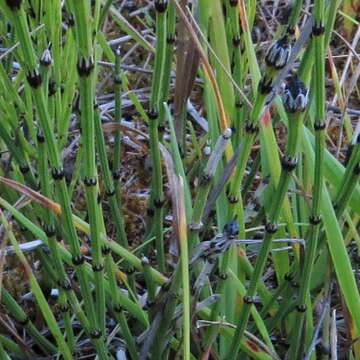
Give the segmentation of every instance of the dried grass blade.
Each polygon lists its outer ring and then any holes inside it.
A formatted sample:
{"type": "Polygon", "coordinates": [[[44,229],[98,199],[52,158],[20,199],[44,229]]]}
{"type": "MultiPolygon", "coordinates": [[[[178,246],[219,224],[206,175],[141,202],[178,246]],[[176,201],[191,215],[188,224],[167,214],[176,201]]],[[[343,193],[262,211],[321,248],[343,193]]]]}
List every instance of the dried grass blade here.
{"type": "Polygon", "coordinates": [[[175,173],[175,166],[170,154],[164,146],[161,146],[160,148],[164,158],[169,184],[172,201],[174,225],[178,239],[180,247],[181,273],[182,277],[183,297],[183,357],[185,360],[190,359],[190,301],[189,270],[189,259],[187,237],[187,226],[185,213],[184,190],[184,186],[182,177],[175,173]]]}
{"type": "MultiPolygon", "coordinates": [[[[213,88],[216,100],[218,110],[219,114],[220,127],[222,131],[229,127],[229,123],[228,114],[226,114],[224,106],[214,72],[213,71],[205,53],[202,48],[201,44],[192,25],[186,16],[184,12],[179,4],[177,0],[173,0],[178,12],[180,17],[183,21],[198,52],[201,59],[203,68],[205,73],[209,80],[213,88]]],[[[232,151],[231,147],[228,147],[226,153],[228,159],[232,156],[232,151]]]]}
{"type": "MultiPolygon", "coordinates": [[[[176,54],[177,58],[176,73],[175,95],[174,98],[174,120],[176,136],[179,143],[183,148],[184,140],[184,129],[187,100],[189,97],[194,84],[196,75],[200,60],[199,54],[194,43],[191,39],[183,19],[180,19],[177,28],[178,37],[176,54]]],[[[180,4],[183,10],[185,9],[185,2],[180,4]]]]}
{"type": "Polygon", "coordinates": [[[2,177],[0,177],[0,182],[7,185],[15,190],[17,190],[31,199],[50,209],[56,213],[58,215],[62,214],[61,213],[61,206],[57,203],[49,199],[32,189],[24,185],[10,179],[2,177]]]}

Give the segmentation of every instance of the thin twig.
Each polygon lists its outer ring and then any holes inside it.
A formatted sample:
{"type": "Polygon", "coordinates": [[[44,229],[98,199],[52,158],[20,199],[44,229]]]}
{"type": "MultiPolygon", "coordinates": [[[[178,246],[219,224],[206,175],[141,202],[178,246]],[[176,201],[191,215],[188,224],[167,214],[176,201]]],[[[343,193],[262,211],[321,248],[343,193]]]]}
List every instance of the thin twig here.
{"type": "Polygon", "coordinates": [[[333,309],[331,319],[330,337],[331,355],[331,360],[337,360],[337,335],[336,316],[336,309],[333,309]]]}
{"type": "Polygon", "coordinates": [[[329,305],[329,300],[326,300],[322,310],[318,324],[316,326],[311,343],[308,349],[304,358],[304,360],[310,360],[311,356],[311,355],[319,341],[320,341],[319,336],[320,331],[325,318],[326,313],[330,304],[329,305]]]}

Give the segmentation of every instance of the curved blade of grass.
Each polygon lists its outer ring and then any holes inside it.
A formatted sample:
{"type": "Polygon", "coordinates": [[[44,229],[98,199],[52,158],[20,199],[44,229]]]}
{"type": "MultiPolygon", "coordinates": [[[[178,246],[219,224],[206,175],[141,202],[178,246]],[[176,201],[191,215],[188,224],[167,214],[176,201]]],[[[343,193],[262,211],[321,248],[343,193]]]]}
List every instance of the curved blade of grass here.
{"type": "MultiPolygon", "coordinates": [[[[360,311],[360,296],[347,250],[343,240],[342,234],[332,203],[328,190],[324,186],[321,203],[321,210],[323,217],[324,228],[327,235],[327,242],[334,266],[338,281],[340,285],[346,304],[348,307],[354,323],[359,333],[360,330],[360,319],[358,315],[360,311]]],[[[311,171],[314,171],[313,165],[314,163],[314,152],[311,145],[310,140],[307,136],[302,136],[302,144],[304,148],[306,148],[309,159],[308,163],[311,171]]]]}

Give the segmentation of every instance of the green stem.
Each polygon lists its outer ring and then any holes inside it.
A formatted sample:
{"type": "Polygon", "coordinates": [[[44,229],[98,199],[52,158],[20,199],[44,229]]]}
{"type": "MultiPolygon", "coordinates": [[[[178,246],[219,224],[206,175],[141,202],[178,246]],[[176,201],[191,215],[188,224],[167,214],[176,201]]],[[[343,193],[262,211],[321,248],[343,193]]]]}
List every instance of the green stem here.
{"type": "MultiPolygon", "coordinates": [[[[82,141],[84,149],[84,164],[83,175],[88,213],[89,217],[92,261],[94,273],[96,302],[95,302],[96,314],[90,314],[90,322],[92,327],[91,336],[98,347],[99,355],[104,356],[104,360],[108,358],[103,342],[103,337],[105,334],[105,309],[104,270],[103,258],[101,248],[103,243],[100,235],[101,227],[100,220],[102,216],[101,208],[97,204],[98,194],[98,178],[95,160],[96,159],[95,148],[95,138],[94,125],[95,121],[94,114],[94,83],[96,78],[94,68],[92,38],[92,30],[98,24],[89,22],[91,11],[89,3],[74,1],[72,4],[74,10],[76,29],[76,38],[79,50],[77,67],[79,78],[82,141]]],[[[99,2],[96,0],[94,9],[98,9],[99,2]]]]}
{"type": "MultiPolygon", "coordinates": [[[[270,252],[272,240],[277,230],[277,224],[282,206],[288,187],[291,177],[291,171],[295,169],[297,162],[297,155],[299,139],[299,130],[302,123],[304,108],[298,108],[294,114],[289,114],[289,135],[285,155],[282,161],[282,170],[279,182],[268,216],[267,223],[265,227],[266,232],[259,255],[256,260],[254,271],[251,278],[247,294],[244,298],[244,303],[232,343],[229,351],[227,355],[227,359],[232,359],[236,358],[240,347],[240,343],[247,325],[253,302],[253,298],[256,294],[260,279],[264,269],[269,252],[270,252]]],[[[297,98],[297,95],[303,96],[301,87],[299,87],[295,95],[290,90],[287,100],[290,105],[293,98],[297,98]]],[[[294,84],[299,85],[295,80],[294,84]]]]}
{"type": "Polygon", "coordinates": [[[16,254],[24,268],[25,273],[27,277],[33,293],[36,300],[47,324],[55,340],[64,359],[69,360],[73,359],[70,349],[66,343],[55,318],[49,305],[36,279],[36,278],[27,261],[26,258],[21,250],[17,241],[13,233],[10,229],[9,224],[2,212],[0,214],[2,223],[4,227],[11,244],[14,248],[16,254]]]}
{"type": "Polygon", "coordinates": [[[150,147],[152,164],[153,168],[152,173],[152,185],[151,192],[152,206],[154,210],[154,219],[152,223],[152,228],[154,231],[156,246],[156,251],[158,266],[161,272],[165,272],[165,257],[163,235],[163,212],[164,200],[161,161],[159,145],[159,136],[158,127],[160,120],[159,115],[164,113],[161,111],[163,78],[162,75],[165,67],[166,59],[166,39],[167,29],[166,25],[167,7],[167,1],[161,0],[155,1],[156,15],[156,37],[157,41],[156,46],[154,74],[153,75],[150,104],[149,120],[150,134],[150,147]]]}
{"type": "Polygon", "coordinates": [[[301,284],[297,308],[297,326],[294,328],[292,345],[290,349],[290,354],[293,359],[300,359],[301,355],[301,336],[305,320],[306,308],[306,298],[308,295],[315,257],[320,229],[320,205],[322,197],[323,185],[324,160],[325,138],[325,75],[324,52],[324,0],[315,0],[315,20],[313,32],[313,39],[315,58],[314,78],[315,88],[315,121],[314,125],[315,131],[315,164],[312,207],[311,214],[309,221],[311,225],[307,245],[307,250],[305,256],[305,262],[301,284]]]}
{"type": "Polygon", "coordinates": [[[39,332],[26,314],[16,301],[6,289],[2,286],[1,293],[1,301],[10,314],[14,317],[16,321],[23,325],[26,330],[43,351],[53,354],[57,352],[57,348],[51,343],[39,332]]]}
{"type": "MultiPolygon", "coordinates": [[[[79,258],[82,256],[80,250],[79,242],[72,219],[71,201],[70,201],[64,177],[64,172],[54,133],[52,129],[51,121],[44,97],[44,93],[40,74],[37,70],[35,57],[25,14],[22,7],[9,8],[6,4],[4,0],[1,1],[2,8],[9,14],[18,36],[24,56],[23,58],[25,62],[24,67],[27,71],[27,77],[35,103],[41,127],[44,135],[47,153],[48,153],[52,176],[53,177],[58,198],[62,208],[62,222],[64,226],[66,237],[70,245],[71,252],[74,258],[79,258]]],[[[76,267],[76,268],[87,313],[93,325],[95,322],[95,313],[88,278],[84,270],[83,263],[76,267]]],[[[68,283],[61,283],[64,287],[68,288],[68,283]]],[[[99,347],[100,353],[104,352],[99,347]]]]}
{"type": "MultiPolygon", "coordinates": [[[[121,164],[121,134],[118,130],[115,134],[114,154],[112,171],[113,175],[113,187],[115,191],[115,199],[111,198],[110,204],[112,208],[112,214],[114,212],[115,224],[117,231],[117,236],[121,244],[126,247],[128,246],[128,242],[124,223],[122,211],[121,188],[120,174],[121,164]]],[[[113,79],[114,83],[115,107],[115,122],[121,125],[122,111],[122,94],[121,89],[122,77],[120,65],[121,65],[120,49],[118,49],[115,54],[115,63],[113,79]]],[[[104,169],[109,167],[102,158],[105,156],[100,154],[100,159],[107,183],[108,185],[112,182],[107,175],[108,171],[104,169]]],[[[96,134],[99,132],[96,129],[96,134]]]]}

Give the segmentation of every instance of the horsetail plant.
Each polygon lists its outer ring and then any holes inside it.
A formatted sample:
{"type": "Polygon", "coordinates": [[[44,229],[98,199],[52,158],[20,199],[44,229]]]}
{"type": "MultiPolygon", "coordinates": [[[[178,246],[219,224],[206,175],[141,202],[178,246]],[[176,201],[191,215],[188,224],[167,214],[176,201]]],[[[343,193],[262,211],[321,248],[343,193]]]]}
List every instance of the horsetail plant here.
{"type": "Polygon", "coordinates": [[[325,82],[324,47],[324,33],[325,29],[324,25],[325,5],[323,0],[316,0],[314,9],[315,15],[315,20],[313,30],[313,40],[315,57],[314,78],[315,120],[314,124],[315,136],[315,166],[313,192],[312,207],[311,214],[309,220],[311,225],[308,235],[309,240],[305,257],[304,274],[301,282],[298,303],[296,308],[298,312],[298,325],[294,330],[292,346],[289,353],[296,359],[300,357],[301,341],[301,337],[307,306],[306,301],[308,294],[310,283],[310,277],[312,272],[320,230],[321,221],[320,206],[322,194],[324,165],[323,164],[325,144],[325,131],[326,127],[325,118],[325,82]]]}
{"type": "Polygon", "coordinates": [[[0,358],[60,357],[65,359],[95,357],[101,360],[126,356],[131,359],[240,359],[243,355],[254,360],[324,357],[316,343],[321,338],[325,347],[331,346],[335,358],[335,328],[342,349],[345,326],[352,340],[349,358],[359,358],[360,298],[353,265],[358,261],[360,198],[359,175],[360,145],[357,120],[356,97],[352,94],[357,58],[353,52],[345,59],[340,43],[355,48],[358,37],[342,31],[342,19],[353,15],[338,0],[329,2],[294,0],[290,6],[277,1],[264,4],[246,0],[152,1],[84,1],[0,0],[0,195],[1,219],[0,280],[0,325],[9,335],[0,335],[0,358]],[[341,98],[329,102],[329,131],[326,137],[325,84],[341,98]],[[354,131],[353,141],[344,164],[339,159],[354,131]],[[263,44],[270,44],[264,55],[264,68],[260,68],[263,44]],[[333,135],[345,124],[347,137],[333,135]],[[344,64],[341,82],[336,79],[339,64],[344,64]],[[325,55],[329,56],[331,74],[324,66],[325,55]],[[309,87],[312,105],[307,107],[309,87]],[[329,318],[335,306],[338,314],[329,318]],[[334,28],[340,35],[332,38],[334,28]]]}
{"type": "Polygon", "coordinates": [[[105,271],[108,276],[109,280],[109,287],[112,294],[113,294],[112,305],[111,307],[114,313],[114,317],[118,322],[120,326],[121,332],[124,338],[131,357],[134,360],[138,358],[138,352],[136,344],[127,322],[125,311],[123,307],[123,302],[117,291],[115,271],[116,267],[115,263],[112,256],[110,247],[105,245],[104,245],[102,249],[105,257],[105,271]]]}
{"type": "Polygon", "coordinates": [[[240,317],[227,359],[236,358],[240,347],[240,342],[246,328],[251,308],[253,305],[259,281],[264,269],[267,257],[271,247],[271,242],[278,229],[277,224],[282,204],[287,191],[289,182],[291,178],[291,172],[297,167],[297,161],[299,138],[299,129],[302,123],[303,114],[308,102],[308,93],[300,79],[294,78],[287,84],[287,88],[285,92],[284,104],[288,112],[291,114],[289,118],[289,132],[285,154],[282,160],[282,170],[279,184],[267,217],[267,222],[265,226],[265,234],[261,249],[256,261],[255,266],[246,295],[243,300],[244,302],[243,307],[240,313],[240,317]]]}
{"type": "Polygon", "coordinates": [[[162,102],[162,92],[163,80],[162,75],[165,68],[166,60],[166,39],[167,29],[166,25],[168,4],[167,0],[155,0],[156,20],[156,34],[157,40],[155,58],[154,73],[151,92],[150,106],[150,110],[148,114],[149,119],[150,137],[150,147],[153,170],[152,181],[152,192],[151,196],[152,202],[151,206],[153,210],[153,220],[151,227],[154,231],[156,246],[156,251],[159,269],[161,272],[165,271],[165,258],[163,238],[163,209],[164,203],[162,173],[159,146],[159,134],[158,130],[160,110],[162,102]]]}
{"type": "Polygon", "coordinates": [[[259,119],[264,110],[264,106],[268,95],[271,91],[275,77],[278,73],[286,64],[290,57],[291,47],[288,41],[288,37],[284,35],[284,37],[274,42],[267,51],[265,59],[266,65],[265,73],[259,84],[254,106],[250,114],[249,119],[245,124],[245,131],[244,138],[242,141],[242,151],[237,165],[235,174],[231,184],[228,196],[230,204],[232,204],[230,217],[234,217],[240,212],[241,215],[242,200],[240,202],[241,190],[241,184],[244,174],[247,160],[250,154],[251,147],[255,139],[258,128],[259,119]]]}
{"type": "MultiPolygon", "coordinates": [[[[237,5],[237,1],[229,1],[228,5],[229,17],[229,23],[231,38],[231,43],[233,50],[233,59],[234,65],[232,73],[234,78],[236,80],[239,87],[243,87],[244,83],[244,76],[246,67],[246,63],[245,58],[243,55],[244,46],[244,40],[240,33],[240,25],[238,20],[239,14],[237,5]]],[[[235,92],[235,120],[233,123],[235,130],[236,139],[235,143],[237,145],[241,138],[243,127],[243,122],[245,121],[246,107],[244,106],[242,98],[239,92],[235,92]]]]}
{"type": "Polygon", "coordinates": [[[9,238],[17,256],[24,267],[27,276],[31,287],[37,302],[38,302],[40,308],[44,315],[50,329],[56,341],[60,351],[64,359],[68,360],[72,359],[71,351],[65,341],[63,334],[62,334],[54,316],[46,299],[40,287],[32,270],[19,246],[6,218],[2,212],[0,212],[0,216],[3,228],[9,238]]]}
{"type": "MultiPolygon", "coordinates": [[[[176,41],[176,11],[174,3],[171,0],[168,5],[166,27],[166,37],[165,62],[162,75],[162,89],[161,100],[166,101],[168,97],[171,80],[172,61],[172,57],[176,41]]],[[[162,111],[163,107],[159,110],[162,111]]]]}
{"type": "MultiPolygon", "coordinates": [[[[93,304],[86,276],[82,269],[85,259],[81,253],[75,228],[72,221],[71,208],[64,176],[64,172],[58,151],[54,134],[51,128],[51,120],[46,106],[42,84],[42,79],[37,67],[33,49],[24,12],[20,2],[2,1],[1,3],[3,11],[9,16],[15,29],[23,50],[25,65],[27,72],[27,80],[31,88],[35,103],[38,112],[39,120],[44,136],[49,156],[49,161],[52,168],[51,173],[56,186],[58,196],[62,206],[66,230],[74,258],[74,262],[77,266],[79,279],[84,296],[88,314],[91,320],[92,326],[96,326],[96,322],[93,304]]],[[[98,348],[101,353],[105,353],[101,345],[97,338],[99,332],[96,328],[91,330],[94,335],[94,343],[100,345],[98,348]]],[[[66,290],[71,289],[71,285],[67,280],[59,284],[66,290]]]]}
{"type": "MultiPolygon", "coordinates": [[[[245,129],[244,136],[240,145],[241,149],[240,157],[237,164],[236,170],[230,185],[230,189],[228,195],[228,200],[230,203],[230,219],[236,218],[240,225],[240,229],[244,229],[244,223],[243,204],[241,196],[241,184],[244,176],[246,164],[250,154],[252,145],[256,137],[258,130],[258,125],[259,119],[264,109],[267,97],[271,90],[274,79],[279,70],[285,66],[290,56],[291,47],[288,43],[287,36],[273,43],[268,50],[265,58],[266,64],[266,71],[262,79],[259,84],[258,91],[256,95],[255,104],[252,109],[248,121],[244,124],[245,129]]],[[[225,279],[230,259],[230,251],[225,253],[221,266],[220,272],[225,279]]],[[[218,317],[219,306],[215,305],[212,315],[212,321],[218,317]]],[[[220,281],[218,285],[217,291],[222,292],[224,285],[224,281],[220,281]]],[[[208,339],[212,337],[209,332],[208,339]]],[[[214,331],[210,329],[209,331],[214,331]]]]}
{"type": "MultiPolygon", "coordinates": [[[[122,215],[118,205],[115,192],[116,192],[114,182],[109,168],[103,131],[101,125],[100,114],[95,110],[95,128],[96,140],[102,171],[104,175],[105,193],[109,200],[117,230],[119,238],[125,240],[125,244],[121,242],[124,247],[128,249],[128,245],[126,235],[124,231],[123,224],[122,215]],[[121,237],[125,234],[125,238],[121,237]]],[[[105,258],[105,270],[109,280],[109,284],[112,294],[114,294],[112,304],[112,308],[115,314],[115,318],[119,321],[122,333],[125,338],[132,358],[136,359],[137,354],[136,345],[129,329],[124,311],[122,307],[122,302],[116,291],[116,276],[114,270],[116,266],[111,253],[111,249],[107,245],[103,244],[102,247],[102,253],[105,258]]],[[[102,223],[103,233],[105,230],[105,225],[102,223]]]]}
{"type": "MultiPolygon", "coordinates": [[[[61,259],[57,248],[55,220],[54,214],[48,209],[44,209],[44,215],[43,226],[48,238],[49,249],[50,249],[53,262],[56,269],[56,275],[55,279],[60,283],[64,283],[69,281],[65,271],[63,263],[61,259]]],[[[38,149],[44,154],[39,160],[39,166],[40,188],[44,196],[50,196],[51,192],[51,188],[50,175],[48,171],[48,164],[47,166],[48,158],[45,149],[45,145],[44,143],[45,139],[40,128],[37,135],[38,149]]],[[[67,331],[66,331],[69,342],[73,343],[73,335],[69,310],[69,305],[68,300],[77,298],[73,295],[68,297],[68,291],[61,287],[60,290],[59,303],[61,311],[67,331]]],[[[80,315],[79,320],[86,317],[80,315]]],[[[78,308],[76,305],[74,308],[78,308]]]]}
{"type": "MultiPolygon", "coordinates": [[[[86,200],[88,207],[92,256],[92,266],[94,271],[96,300],[95,307],[90,308],[89,318],[92,328],[90,335],[98,345],[102,355],[106,360],[107,356],[103,343],[103,337],[105,334],[105,303],[104,276],[103,272],[104,268],[102,252],[102,243],[100,235],[101,229],[100,219],[102,218],[102,214],[101,209],[97,206],[98,192],[98,178],[96,166],[95,143],[95,122],[94,113],[95,97],[93,84],[95,80],[94,57],[90,32],[90,29],[96,26],[96,23],[88,26],[87,20],[90,16],[90,7],[88,3],[70,2],[70,7],[74,12],[76,28],[76,38],[79,49],[78,56],[77,69],[79,77],[80,101],[80,115],[84,153],[84,162],[83,179],[85,187],[86,200]]],[[[82,264],[84,260],[83,255],[80,254],[74,261],[74,265],[78,266],[82,264]]]]}
{"type": "MultiPolygon", "coordinates": [[[[259,84],[254,105],[250,112],[249,119],[244,125],[244,135],[242,141],[239,146],[241,150],[235,173],[230,184],[230,188],[227,196],[230,204],[229,215],[229,219],[238,219],[240,231],[244,228],[244,223],[243,202],[241,196],[241,184],[244,176],[246,164],[250,154],[252,145],[255,140],[259,128],[258,125],[259,119],[264,110],[264,106],[268,95],[271,91],[274,79],[278,73],[286,64],[290,57],[291,47],[286,36],[285,36],[271,45],[266,54],[265,60],[266,64],[266,70],[264,75],[259,84]]],[[[224,255],[220,270],[220,274],[226,279],[226,275],[230,259],[230,251],[227,251],[224,255]]],[[[212,318],[213,322],[217,318],[219,310],[219,305],[217,304],[213,307],[212,318]]],[[[217,293],[223,291],[224,285],[224,280],[218,283],[217,293]]],[[[210,328],[207,338],[208,340],[212,338],[213,329],[210,328]]]]}
{"type": "MultiPolygon", "coordinates": [[[[110,171],[108,159],[106,151],[106,146],[103,131],[101,125],[100,113],[97,110],[94,115],[95,117],[95,129],[96,143],[99,155],[100,164],[104,179],[105,190],[105,194],[109,201],[111,209],[111,212],[113,216],[118,238],[120,240],[119,243],[126,248],[128,248],[128,244],[126,234],[124,228],[123,218],[121,209],[116,194],[119,194],[120,186],[118,180],[114,181],[114,173],[119,174],[119,168],[116,166],[117,170],[113,170],[113,177],[110,171]]],[[[115,138],[115,146],[119,142],[120,144],[120,139],[115,138]]],[[[116,155],[120,154],[116,151],[117,147],[115,147],[115,156],[116,155]]],[[[119,131],[115,132],[119,134],[119,131]]]]}
{"type": "MultiPolygon", "coordinates": [[[[0,204],[8,211],[24,226],[36,236],[41,239],[46,244],[49,242],[45,233],[6,201],[0,198],[0,204]]],[[[135,316],[145,327],[148,323],[146,317],[137,304],[133,303],[130,299],[120,291],[115,294],[110,292],[109,284],[105,281],[104,283],[106,292],[112,297],[117,296],[121,301],[121,305],[135,316]]],[[[115,242],[111,241],[103,236],[103,240],[110,249],[116,254],[123,257],[129,264],[140,271],[144,271],[141,264],[141,260],[123,247],[115,242]]],[[[73,264],[73,258],[69,252],[58,244],[58,250],[61,254],[63,261],[67,264],[73,264]]],[[[84,232],[88,235],[90,234],[90,229],[89,225],[78,218],[74,217],[74,223],[78,229],[84,232]]],[[[152,267],[152,273],[155,280],[158,284],[162,284],[167,280],[164,276],[154,269],[152,267]]],[[[92,282],[94,278],[94,272],[90,266],[85,263],[83,269],[85,274],[92,282]]],[[[70,283],[68,283],[66,288],[71,296],[72,293],[70,283]]],[[[103,250],[105,254],[109,251],[106,247],[103,250]]],[[[86,324],[87,320],[85,321],[81,318],[82,324],[86,324]]],[[[90,326],[84,326],[86,331],[90,326]]]]}
{"type": "MultiPolygon", "coordinates": [[[[49,246],[56,270],[57,277],[56,278],[59,283],[64,283],[69,281],[57,249],[56,242],[55,217],[49,209],[44,209],[45,214],[43,225],[49,241],[49,246]]],[[[38,129],[37,138],[37,143],[39,150],[44,155],[40,157],[38,166],[41,192],[45,196],[50,196],[52,187],[51,184],[50,175],[48,171],[48,158],[45,146],[45,138],[41,129],[38,129]]],[[[73,293],[72,296],[68,296],[68,292],[64,288],[60,288],[59,304],[64,321],[68,342],[73,345],[74,341],[69,310],[69,304],[68,300],[73,299],[76,304],[77,300],[73,293]]],[[[40,61],[42,72],[42,76],[47,77],[52,60],[51,54],[48,48],[44,52],[40,61]]],[[[78,314],[79,320],[85,318],[84,314],[78,314]]],[[[45,89],[48,88],[46,80],[45,82],[45,89]]],[[[80,309],[75,304],[74,309],[80,309]]]]}
{"type": "MultiPolygon", "coordinates": [[[[114,185],[115,196],[117,203],[117,207],[112,197],[110,199],[116,219],[115,224],[116,224],[119,240],[122,245],[126,247],[128,246],[126,233],[125,232],[123,219],[121,207],[122,203],[120,194],[121,190],[120,178],[121,162],[121,139],[120,130],[115,133],[114,156],[112,169],[112,173],[114,185]]],[[[121,75],[121,53],[119,47],[115,52],[115,62],[113,78],[114,85],[115,105],[115,109],[114,114],[116,123],[120,124],[121,122],[122,108],[121,110],[122,102],[121,96],[122,96],[121,86],[122,82],[121,75]]],[[[105,158],[103,158],[103,171],[108,181],[108,191],[110,191],[110,187],[111,179],[107,176],[107,172],[104,168],[105,164],[105,158]]]]}

